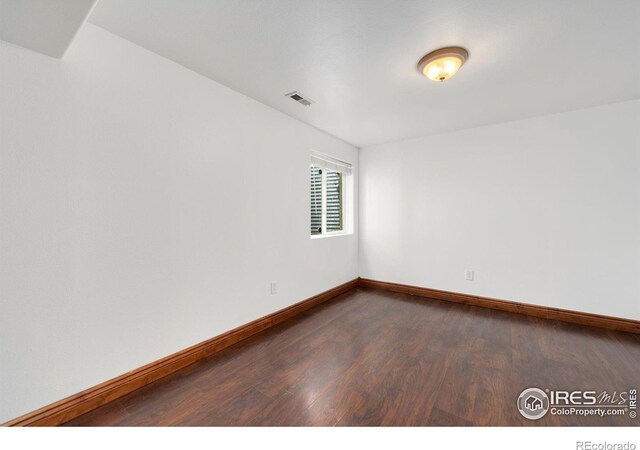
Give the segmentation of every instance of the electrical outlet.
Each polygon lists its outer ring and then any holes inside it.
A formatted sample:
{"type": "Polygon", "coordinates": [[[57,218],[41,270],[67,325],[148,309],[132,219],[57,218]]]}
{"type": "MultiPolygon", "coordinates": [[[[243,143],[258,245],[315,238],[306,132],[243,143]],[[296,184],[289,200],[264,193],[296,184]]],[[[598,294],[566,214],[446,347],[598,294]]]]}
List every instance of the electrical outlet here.
{"type": "Polygon", "coordinates": [[[277,281],[272,281],[270,285],[270,291],[271,295],[274,295],[278,293],[278,286],[277,281]]]}
{"type": "Polygon", "coordinates": [[[472,270],[466,270],[465,273],[465,280],[469,281],[473,281],[474,279],[474,271],[472,270]]]}

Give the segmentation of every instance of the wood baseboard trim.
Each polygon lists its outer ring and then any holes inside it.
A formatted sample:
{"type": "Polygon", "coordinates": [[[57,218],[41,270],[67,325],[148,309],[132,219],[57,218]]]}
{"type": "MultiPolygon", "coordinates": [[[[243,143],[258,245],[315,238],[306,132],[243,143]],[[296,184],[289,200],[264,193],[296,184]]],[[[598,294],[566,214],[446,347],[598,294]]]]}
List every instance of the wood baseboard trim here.
{"type": "Polygon", "coordinates": [[[385,290],[433,299],[465,304],[537,317],[595,327],[640,334],[640,321],[561,309],[510,301],[433,289],[360,278],[358,286],[385,290]]]}
{"type": "Polygon", "coordinates": [[[346,283],[227,332],[129,372],[93,387],[2,424],[2,426],[54,426],[62,424],[147,385],[157,380],[218,352],[251,336],[281,323],[357,287],[360,280],[355,279],[346,283]]]}

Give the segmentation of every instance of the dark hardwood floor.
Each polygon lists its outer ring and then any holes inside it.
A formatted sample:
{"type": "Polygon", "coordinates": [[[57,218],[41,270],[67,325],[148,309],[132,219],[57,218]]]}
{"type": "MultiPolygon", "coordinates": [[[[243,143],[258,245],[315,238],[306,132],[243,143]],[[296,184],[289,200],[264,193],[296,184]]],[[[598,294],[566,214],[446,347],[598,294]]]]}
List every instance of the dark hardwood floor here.
{"type": "Polygon", "coordinates": [[[640,387],[640,336],[529,317],[511,313],[363,288],[359,288],[150,385],[76,419],[66,425],[109,426],[318,425],[327,426],[426,425],[449,426],[484,425],[640,425],[640,418],[612,417],[546,416],[536,422],[522,418],[516,407],[517,396],[526,387],[619,391],[640,387]]]}

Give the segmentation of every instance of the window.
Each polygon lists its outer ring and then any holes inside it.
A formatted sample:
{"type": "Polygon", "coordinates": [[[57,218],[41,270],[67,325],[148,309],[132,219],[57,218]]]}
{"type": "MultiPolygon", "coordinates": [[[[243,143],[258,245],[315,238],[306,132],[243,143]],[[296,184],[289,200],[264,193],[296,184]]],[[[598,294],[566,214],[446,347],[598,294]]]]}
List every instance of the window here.
{"type": "Polygon", "coordinates": [[[318,236],[344,233],[349,231],[348,211],[350,206],[351,180],[351,165],[324,155],[314,153],[311,158],[310,171],[310,218],[310,236],[318,236]]]}

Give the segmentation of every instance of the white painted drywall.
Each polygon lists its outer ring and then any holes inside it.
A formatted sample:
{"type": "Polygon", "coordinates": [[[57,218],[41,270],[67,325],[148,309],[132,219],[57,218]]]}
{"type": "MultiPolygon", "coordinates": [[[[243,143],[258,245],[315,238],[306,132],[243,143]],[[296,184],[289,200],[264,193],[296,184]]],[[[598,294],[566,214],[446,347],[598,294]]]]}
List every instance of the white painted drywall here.
{"type": "Polygon", "coordinates": [[[358,149],[98,28],[87,23],[61,61],[0,42],[0,423],[62,398],[357,277],[357,234],[317,240],[309,239],[308,153],[313,149],[352,162],[357,167],[358,149]],[[270,295],[270,281],[278,280],[278,295],[270,295]]]}
{"type": "Polygon", "coordinates": [[[362,277],[640,320],[640,100],[364,148],[360,151],[360,272],[362,277]],[[466,269],[475,270],[475,281],[464,281],[466,269]]]}
{"type": "Polygon", "coordinates": [[[0,0],[0,39],[56,58],[61,58],[71,43],[77,32],[82,26],[98,0],[66,0],[62,1],[40,0],[0,0]]]}

